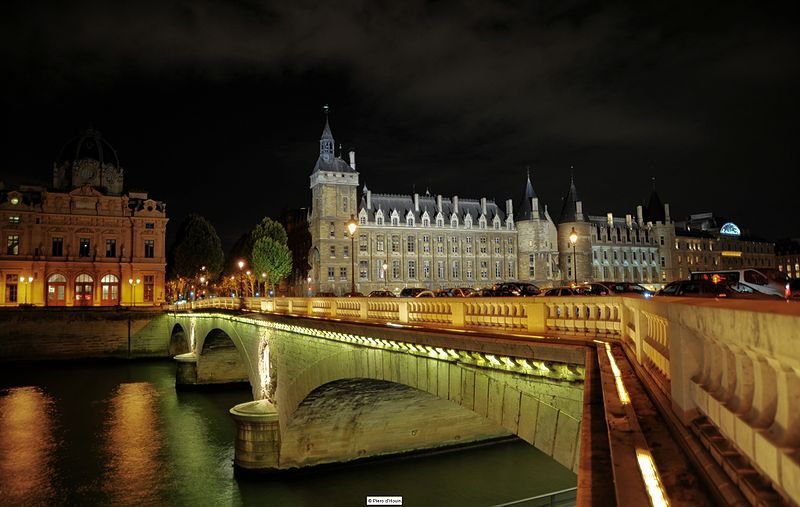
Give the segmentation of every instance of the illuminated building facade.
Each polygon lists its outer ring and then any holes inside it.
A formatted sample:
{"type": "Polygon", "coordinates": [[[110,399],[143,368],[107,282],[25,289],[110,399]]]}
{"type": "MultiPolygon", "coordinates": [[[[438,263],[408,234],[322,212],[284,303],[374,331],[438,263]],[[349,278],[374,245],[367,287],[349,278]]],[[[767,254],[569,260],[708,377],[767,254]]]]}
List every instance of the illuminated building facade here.
{"type": "Polygon", "coordinates": [[[0,234],[3,249],[0,253],[0,306],[32,305],[41,306],[152,306],[164,302],[166,212],[164,203],[152,199],[144,192],[123,192],[123,170],[111,145],[96,131],[90,129],[68,143],[54,166],[52,188],[28,185],[10,189],[0,184],[0,234]]]}
{"type": "Polygon", "coordinates": [[[800,278],[800,240],[785,240],[776,244],[776,258],[777,268],[791,278],[797,279],[800,278]]]}
{"type": "Polygon", "coordinates": [[[597,215],[586,213],[572,178],[557,224],[546,207],[541,205],[528,176],[523,198],[516,209],[510,199],[502,207],[490,199],[424,194],[376,194],[364,185],[358,196],[359,178],[352,150],[348,161],[335,154],[333,137],[327,118],[320,142],[320,154],[310,178],[312,204],[308,219],[311,242],[307,291],[339,294],[349,293],[352,285],[360,293],[386,289],[398,292],[400,288],[482,287],[505,281],[530,281],[541,287],[589,281],[624,281],[658,285],[689,276],[690,271],[736,267],[775,268],[774,244],[744,236],[732,222],[718,225],[711,214],[692,215],[688,221],[677,223],[671,218],[669,204],[662,203],[654,187],[646,206],[637,206],[635,213],[616,216],[612,213],[597,215]],[[352,239],[346,225],[352,220],[358,224],[352,239]]]}

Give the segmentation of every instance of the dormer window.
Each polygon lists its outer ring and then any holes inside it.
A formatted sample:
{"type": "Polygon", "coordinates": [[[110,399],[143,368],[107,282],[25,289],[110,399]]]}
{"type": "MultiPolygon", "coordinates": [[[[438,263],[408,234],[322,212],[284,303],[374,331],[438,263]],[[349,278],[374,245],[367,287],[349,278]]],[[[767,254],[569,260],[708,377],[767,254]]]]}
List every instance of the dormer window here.
{"type": "Polygon", "coordinates": [[[391,219],[391,225],[394,226],[399,226],[399,216],[396,210],[392,212],[391,219]]]}
{"type": "Polygon", "coordinates": [[[464,226],[466,229],[470,229],[472,226],[472,218],[470,214],[467,214],[464,221],[464,226]]]}
{"type": "Polygon", "coordinates": [[[430,227],[430,219],[428,214],[427,211],[424,214],[423,212],[422,221],[422,226],[425,227],[430,227]]]}
{"type": "Polygon", "coordinates": [[[380,226],[384,225],[384,218],[383,211],[379,209],[376,213],[375,219],[376,223],[376,225],[380,226]]]}
{"type": "Polygon", "coordinates": [[[406,225],[409,227],[413,227],[415,224],[415,220],[414,215],[409,212],[409,213],[406,218],[406,225]]]}
{"type": "Polygon", "coordinates": [[[458,218],[454,213],[451,218],[450,225],[453,228],[457,228],[458,226],[458,218]]]}
{"type": "Polygon", "coordinates": [[[443,227],[444,225],[444,220],[442,215],[440,214],[442,213],[438,213],[436,217],[436,227],[443,227]]]}

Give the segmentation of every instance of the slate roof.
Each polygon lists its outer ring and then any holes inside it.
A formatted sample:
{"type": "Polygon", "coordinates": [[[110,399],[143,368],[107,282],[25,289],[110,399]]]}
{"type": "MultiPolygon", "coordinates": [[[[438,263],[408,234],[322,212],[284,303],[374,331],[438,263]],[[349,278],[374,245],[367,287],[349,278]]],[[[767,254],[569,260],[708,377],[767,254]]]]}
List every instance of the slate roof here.
{"type": "MultiPolygon", "coordinates": [[[[515,220],[518,221],[531,219],[533,214],[531,200],[537,196],[533,188],[530,178],[530,174],[528,171],[526,186],[522,201],[517,208],[519,211],[515,215],[515,220]]],[[[544,207],[540,201],[538,211],[538,218],[545,219],[544,207]]]]}
{"type": "MultiPolygon", "coordinates": [[[[382,210],[387,223],[392,211],[397,210],[402,224],[405,224],[405,219],[410,210],[413,214],[416,223],[420,223],[422,216],[426,210],[433,224],[438,213],[436,197],[429,195],[419,195],[419,211],[414,211],[414,204],[413,195],[395,194],[379,194],[372,192],[371,197],[372,210],[366,210],[369,222],[374,222],[377,210],[382,210]]],[[[477,225],[481,212],[480,199],[458,198],[459,215],[459,223],[462,224],[468,212],[472,216],[473,224],[477,225]]],[[[491,224],[496,215],[504,225],[506,217],[504,211],[492,200],[487,200],[487,224],[491,224]]],[[[451,198],[442,197],[442,212],[446,225],[449,225],[449,221],[453,211],[453,203],[451,198]]],[[[366,196],[362,195],[359,211],[366,208],[366,196]]]]}
{"type": "Polygon", "coordinates": [[[569,190],[563,201],[561,214],[558,223],[577,222],[576,204],[580,199],[577,193],[576,187],[574,183],[574,178],[571,177],[570,186],[569,190]]]}

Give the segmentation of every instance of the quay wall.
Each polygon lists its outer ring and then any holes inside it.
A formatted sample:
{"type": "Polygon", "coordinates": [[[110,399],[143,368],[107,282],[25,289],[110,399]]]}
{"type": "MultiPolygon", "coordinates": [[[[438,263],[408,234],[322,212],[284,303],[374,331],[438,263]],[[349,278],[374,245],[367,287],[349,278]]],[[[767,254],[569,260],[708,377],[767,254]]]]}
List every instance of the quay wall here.
{"type": "Polygon", "coordinates": [[[62,309],[14,309],[0,310],[0,361],[85,359],[108,358],[141,358],[170,357],[170,330],[168,320],[161,310],[89,309],[66,308],[62,309]]]}

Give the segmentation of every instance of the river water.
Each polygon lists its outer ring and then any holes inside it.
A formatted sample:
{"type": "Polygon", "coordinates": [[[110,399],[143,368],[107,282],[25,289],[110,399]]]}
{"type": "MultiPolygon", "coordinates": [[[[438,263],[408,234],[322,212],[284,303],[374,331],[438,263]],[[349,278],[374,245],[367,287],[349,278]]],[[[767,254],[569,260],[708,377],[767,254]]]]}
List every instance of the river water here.
{"type": "Polygon", "coordinates": [[[129,362],[0,364],[0,505],[29,506],[44,505],[311,506],[365,506],[367,496],[403,496],[403,506],[488,506],[575,486],[576,476],[531,446],[519,441],[418,457],[381,461],[275,479],[235,479],[232,466],[235,425],[227,411],[233,406],[252,399],[249,387],[209,392],[175,391],[175,365],[169,361],[139,361],[129,362]]]}

